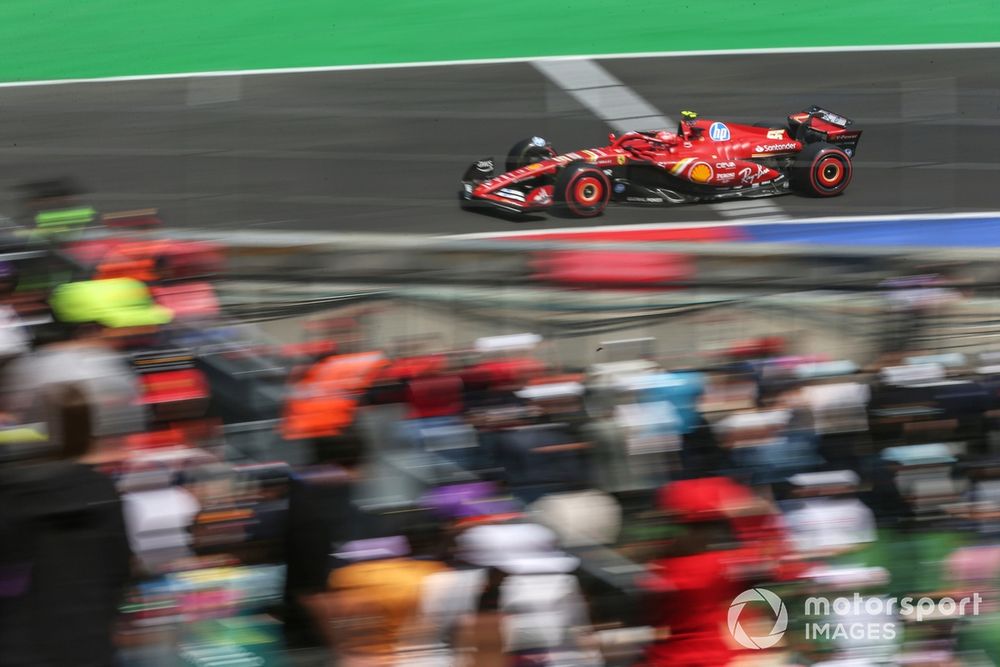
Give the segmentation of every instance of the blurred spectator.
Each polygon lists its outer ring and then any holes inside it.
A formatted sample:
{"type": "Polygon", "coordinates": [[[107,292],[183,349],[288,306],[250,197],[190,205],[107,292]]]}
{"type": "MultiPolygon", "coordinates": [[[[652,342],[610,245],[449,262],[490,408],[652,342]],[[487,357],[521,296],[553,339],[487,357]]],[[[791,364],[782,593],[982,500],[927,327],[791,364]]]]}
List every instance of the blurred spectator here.
{"type": "Polygon", "coordinates": [[[307,597],[307,604],[340,666],[377,667],[397,664],[397,653],[404,639],[403,633],[412,625],[420,601],[423,582],[430,575],[444,570],[444,566],[432,560],[423,560],[411,557],[408,541],[402,535],[348,542],[342,546],[335,557],[348,563],[330,573],[327,592],[307,597]]]}
{"type": "Polygon", "coordinates": [[[50,385],[41,392],[48,417],[50,440],[57,448],[53,458],[0,468],[0,620],[0,663],[13,666],[70,665],[105,667],[115,663],[115,649],[112,638],[118,603],[129,575],[130,555],[119,495],[112,482],[87,464],[93,451],[91,408],[82,389],[72,385],[50,385]]]}
{"type": "Polygon", "coordinates": [[[870,490],[865,494],[858,494],[872,510],[880,527],[894,527],[901,526],[913,516],[913,509],[901,491],[897,482],[897,475],[901,467],[880,457],[876,461],[871,471],[870,490]]]}
{"type": "Polygon", "coordinates": [[[289,471],[285,465],[279,466],[263,466],[266,470],[257,474],[255,487],[251,497],[254,518],[248,529],[247,539],[260,548],[260,559],[265,562],[284,562],[285,535],[288,518],[289,505],[287,488],[289,471]]]}
{"type": "Polygon", "coordinates": [[[717,417],[739,410],[751,409],[758,404],[759,387],[751,368],[745,364],[734,364],[716,370],[709,374],[699,405],[700,411],[713,423],[717,417]]]}
{"type": "Polygon", "coordinates": [[[518,513],[519,507],[512,498],[503,494],[497,484],[490,482],[469,482],[445,485],[432,489],[425,494],[419,503],[434,515],[444,522],[458,522],[485,517],[505,516],[518,513]]]}
{"type": "Polygon", "coordinates": [[[140,331],[145,332],[169,321],[170,312],[153,304],[144,285],[131,279],[117,279],[63,284],[50,299],[56,321],[51,330],[56,334],[48,344],[10,363],[4,371],[2,400],[6,410],[22,423],[40,421],[38,393],[50,383],[74,382],[85,392],[93,413],[93,434],[100,446],[103,439],[142,431],[146,424],[145,408],[140,404],[141,387],[129,363],[119,351],[130,335],[140,331]]]}
{"type": "Polygon", "coordinates": [[[624,434],[615,418],[615,408],[614,395],[603,391],[588,398],[588,412],[590,420],[583,430],[584,438],[593,445],[590,454],[591,468],[590,475],[597,487],[618,495],[640,489],[642,485],[634,477],[628,463],[628,457],[624,434]]]}
{"type": "MultiPolygon", "coordinates": [[[[594,487],[592,447],[583,424],[585,417],[580,399],[585,390],[573,377],[560,382],[546,382],[528,386],[516,393],[539,414],[540,425],[549,425],[551,435],[565,439],[564,444],[540,445],[533,447],[526,463],[535,469],[552,468],[548,481],[553,485],[530,504],[529,513],[535,520],[556,532],[563,548],[576,548],[611,544],[616,542],[621,525],[621,508],[614,497],[594,487]]],[[[521,445],[516,438],[504,442],[509,446],[521,445]]],[[[530,492],[526,498],[522,489],[520,497],[530,500],[538,494],[530,492]]],[[[515,478],[509,478],[512,485],[516,483],[515,478]]]]}
{"type": "Polygon", "coordinates": [[[69,177],[21,184],[20,188],[22,192],[22,201],[27,219],[26,224],[33,234],[41,236],[62,236],[81,231],[94,223],[97,218],[96,210],[82,201],[83,189],[69,177]]]}
{"type": "Polygon", "coordinates": [[[697,477],[710,475],[728,467],[728,454],[720,445],[711,426],[702,414],[698,412],[690,429],[684,436],[682,440],[681,459],[681,471],[678,477],[697,477]]]}
{"type": "Polygon", "coordinates": [[[121,479],[120,486],[123,492],[123,503],[129,539],[132,549],[145,569],[152,572],[173,559],[193,556],[192,526],[200,508],[198,501],[187,489],[173,484],[174,476],[166,466],[150,461],[127,469],[121,479]]]}
{"type": "Polygon", "coordinates": [[[463,649],[475,649],[475,662],[457,664],[540,665],[583,667],[602,663],[592,647],[588,611],[575,576],[578,560],[557,550],[555,534],[541,526],[525,523],[490,523],[471,526],[457,536],[457,569],[429,577],[425,584],[421,609],[421,623],[427,644],[440,647],[443,653],[460,658],[463,649]]]}
{"type": "Polygon", "coordinates": [[[975,464],[966,466],[967,474],[970,485],[965,494],[965,499],[969,504],[969,516],[975,523],[977,529],[982,536],[994,538],[1000,534],[1000,462],[995,459],[989,459],[975,464]]]}
{"type": "Polygon", "coordinates": [[[885,448],[880,454],[880,459],[895,469],[895,484],[916,519],[923,519],[942,516],[942,509],[960,501],[965,481],[956,477],[955,470],[956,458],[946,443],[930,443],[885,448]]]}
{"type": "Polygon", "coordinates": [[[503,468],[508,487],[513,495],[527,505],[548,494],[563,492],[577,488],[588,476],[585,453],[589,443],[576,442],[567,424],[560,422],[543,422],[512,426],[500,431],[498,444],[499,454],[498,458],[503,468]]]}
{"type": "Polygon", "coordinates": [[[784,519],[789,531],[790,540],[801,555],[827,557],[841,555],[873,542],[876,538],[874,514],[855,495],[859,481],[858,476],[851,470],[797,474],[790,478],[795,500],[787,501],[783,506],[784,519]]]}
{"type": "Polygon", "coordinates": [[[528,508],[529,515],[537,522],[551,529],[557,534],[560,544],[566,549],[575,549],[599,545],[611,545],[616,543],[621,529],[622,511],[618,501],[611,495],[581,484],[580,488],[546,495],[535,502],[528,508]]]}
{"type": "Polygon", "coordinates": [[[575,374],[542,376],[531,381],[515,394],[545,421],[562,423],[566,425],[576,441],[585,441],[584,430],[588,419],[583,400],[587,390],[581,382],[583,376],[575,374]]]}
{"type": "Polygon", "coordinates": [[[794,419],[802,412],[785,400],[767,401],[766,407],[734,413],[716,422],[713,428],[717,436],[728,451],[729,458],[744,477],[754,485],[769,485],[780,481],[791,474],[811,469],[820,463],[809,430],[794,419]]]}
{"type": "Polygon", "coordinates": [[[403,440],[412,448],[438,456],[466,470],[479,470],[483,464],[474,430],[463,419],[463,382],[457,374],[438,374],[410,379],[405,393],[408,412],[400,427],[403,440]]]}
{"type": "Polygon", "coordinates": [[[752,574],[760,571],[762,555],[751,542],[741,543],[735,534],[731,519],[741,514],[753,501],[751,492],[724,478],[706,478],[674,482],[666,486],[660,494],[661,507],[676,524],[680,532],[650,564],[650,572],[640,580],[647,595],[647,623],[657,629],[656,638],[647,650],[644,664],[650,666],[685,666],[726,665],[744,652],[731,638],[727,630],[727,612],[734,598],[751,584],[752,574]]]}
{"type": "Polygon", "coordinates": [[[666,400],[643,400],[642,393],[633,385],[629,385],[630,390],[620,395],[618,404],[615,408],[615,422],[623,437],[627,455],[627,464],[631,477],[643,488],[657,487],[666,481],[670,472],[673,456],[679,451],[681,442],[682,420],[674,404],[666,400]]]}
{"type": "Polygon", "coordinates": [[[314,646],[323,643],[323,638],[315,632],[302,604],[306,596],[325,591],[331,569],[341,564],[332,554],[335,545],[360,539],[380,537],[385,534],[377,517],[366,512],[356,503],[364,475],[363,467],[366,461],[365,444],[354,432],[320,439],[315,443],[320,464],[293,472],[290,481],[286,552],[287,564],[286,591],[286,637],[291,646],[314,646]]]}
{"type": "MultiPolygon", "coordinates": [[[[24,328],[16,310],[12,307],[4,303],[0,305],[0,365],[4,364],[11,359],[28,351],[30,342],[28,333],[24,328]]],[[[12,263],[0,261],[0,301],[7,302],[13,294],[16,288],[18,280],[18,274],[12,263]]]]}
{"type": "Polygon", "coordinates": [[[592,478],[606,490],[639,493],[648,492],[666,481],[669,475],[678,473],[683,459],[680,453],[683,438],[694,431],[699,420],[695,418],[693,403],[701,389],[680,375],[664,373],[652,361],[598,363],[592,370],[587,402],[592,421],[586,428],[581,428],[594,443],[592,478]]]}
{"type": "Polygon", "coordinates": [[[421,420],[443,418],[454,418],[460,416],[463,410],[462,395],[462,382],[460,377],[456,375],[439,374],[423,376],[411,379],[408,384],[406,394],[406,399],[409,409],[408,419],[421,420]]]}
{"type": "Polygon", "coordinates": [[[867,386],[857,382],[831,382],[802,387],[800,398],[811,414],[819,440],[818,451],[831,467],[856,469],[858,465],[858,442],[867,439],[868,423],[867,414],[870,392],[867,386]]]}
{"type": "Polygon", "coordinates": [[[227,464],[210,464],[197,467],[185,476],[186,487],[198,503],[198,511],[190,528],[193,548],[198,555],[219,554],[231,554],[245,561],[245,550],[250,539],[249,531],[253,521],[253,513],[238,492],[234,471],[227,464]]]}

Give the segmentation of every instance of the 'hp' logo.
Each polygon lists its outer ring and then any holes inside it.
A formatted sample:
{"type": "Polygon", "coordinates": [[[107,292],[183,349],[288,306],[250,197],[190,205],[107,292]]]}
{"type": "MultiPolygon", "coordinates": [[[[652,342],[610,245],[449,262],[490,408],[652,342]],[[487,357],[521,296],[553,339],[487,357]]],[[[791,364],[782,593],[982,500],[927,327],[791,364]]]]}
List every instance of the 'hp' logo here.
{"type": "Polygon", "coordinates": [[[718,122],[714,122],[709,129],[709,136],[714,141],[726,141],[730,139],[730,130],[724,123],[718,122]]]}
{"type": "Polygon", "coordinates": [[[733,638],[741,645],[750,649],[767,649],[777,644],[781,639],[788,625],[787,609],[779,596],[768,590],[761,588],[753,588],[745,591],[738,595],[732,602],[728,612],[728,627],[733,638]],[[771,609],[775,618],[773,626],[768,634],[761,636],[749,636],[740,623],[740,617],[744,607],[750,602],[765,602],[771,609]]]}

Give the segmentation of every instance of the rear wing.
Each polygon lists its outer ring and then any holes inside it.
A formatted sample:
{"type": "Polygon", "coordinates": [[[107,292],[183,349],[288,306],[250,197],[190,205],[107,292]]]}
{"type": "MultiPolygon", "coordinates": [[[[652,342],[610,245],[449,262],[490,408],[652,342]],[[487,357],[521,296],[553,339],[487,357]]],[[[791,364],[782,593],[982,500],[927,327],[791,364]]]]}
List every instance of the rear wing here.
{"type": "Polygon", "coordinates": [[[843,149],[848,155],[853,156],[856,150],[862,131],[854,126],[854,121],[848,118],[814,105],[804,111],[792,114],[788,118],[789,134],[802,143],[813,143],[820,141],[831,143],[843,149]]]}
{"type": "Polygon", "coordinates": [[[824,121],[842,128],[846,128],[854,124],[854,121],[845,117],[813,105],[806,112],[820,118],[824,121]]]}

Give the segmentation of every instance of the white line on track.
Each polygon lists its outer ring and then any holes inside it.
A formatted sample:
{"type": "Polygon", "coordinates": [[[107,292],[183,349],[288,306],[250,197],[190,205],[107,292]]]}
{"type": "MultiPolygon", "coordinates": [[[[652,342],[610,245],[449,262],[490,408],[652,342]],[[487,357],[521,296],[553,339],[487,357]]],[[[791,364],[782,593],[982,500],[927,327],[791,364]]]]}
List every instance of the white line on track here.
{"type": "Polygon", "coordinates": [[[551,81],[604,121],[617,132],[666,128],[675,123],[660,113],[655,107],[604,69],[601,65],[591,60],[540,60],[532,63],[534,67],[551,81]]]}
{"type": "Polygon", "coordinates": [[[658,223],[623,225],[610,225],[586,227],[561,227],[499,232],[487,232],[449,235],[443,238],[464,239],[498,239],[556,233],[569,235],[588,234],[595,232],[644,231],[655,230],[678,230],[769,225],[819,225],[835,223],[868,223],[911,222],[927,220],[990,219],[1000,219],[1000,211],[981,211],[983,212],[928,214],[905,214],[858,216],[838,216],[796,219],[768,220],[734,220],[722,222],[658,223]]]}
{"type": "Polygon", "coordinates": [[[722,217],[731,219],[783,220],[788,218],[779,206],[769,199],[761,198],[757,199],[746,199],[711,205],[722,217]]]}
{"type": "Polygon", "coordinates": [[[590,233],[665,230],[686,230],[690,229],[800,224],[805,225],[820,225],[834,223],[860,223],[907,222],[927,220],[955,220],[1000,219],[1000,210],[965,213],[877,215],[873,216],[842,216],[770,221],[761,219],[718,222],[671,222],[624,225],[609,225],[586,227],[562,227],[494,232],[485,232],[445,235],[423,234],[362,234],[355,232],[319,232],[300,230],[277,231],[273,230],[261,231],[218,229],[172,229],[171,236],[178,238],[222,241],[244,245],[304,245],[342,242],[346,239],[355,242],[368,241],[378,244],[408,245],[430,238],[462,240],[504,239],[549,234],[581,235],[590,233]]]}
{"type": "Polygon", "coordinates": [[[1000,42],[971,42],[963,43],[797,47],[730,49],[577,55],[540,57],[534,56],[503,58],[469,59],[301,67],[206,71],[64,79],[0,82],[0,88],[8,88],[96,83],[132,82],[207,77],[246,76],[313,73],[474,65],[489,65],[533,62],[539,60],[609,60],[658,58],[767,55],[854,52],[964,50],[1000,49],[1000,42]]]}
{"type": "MultiPolygon", "coordinates": [[[[664,115],[654,106],[603,68],[600,64],[591,60],[558,60],[544,59],[531,62],[535,69],[618,132],[666,128],[676,125],[676,121],[664,115]]],[[[754,199],[713,204],[711,208],[725,218],[745,217],[760,218],[775,220],[787,217],[777,204],[766,199],[754,199]]]]}

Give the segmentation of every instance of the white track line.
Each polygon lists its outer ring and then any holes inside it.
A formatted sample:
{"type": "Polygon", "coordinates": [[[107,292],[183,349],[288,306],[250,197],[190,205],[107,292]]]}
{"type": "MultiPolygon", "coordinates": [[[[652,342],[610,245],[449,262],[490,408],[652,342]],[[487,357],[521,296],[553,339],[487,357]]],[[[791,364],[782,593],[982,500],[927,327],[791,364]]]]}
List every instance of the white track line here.
{"type": "Polygon", "coordinates": [[[344,65],[185,72],[139,75],[4,82],[0,82],[0,88],[8,88],[96,83],[131,82],[207,77],[247,76],[313,73],[471,65],[489,65],[532,62],[540,60],[610,60],[659,58],[768,55],[855,52],[962,50],[993,49],[1000,48],[1000,42],[972,42],[964,43],[881,45],[728,49],[573,55],[565,56],[493,58],[344,65]]]}
{"type": "Polygon", "coordinates": [[[652,105],[593,60],[540,60],[532,63],[534,67],[551,81],[604,121],[616,131],[622,133],[635,130],[647,130],[664,128],[676,124],[652,105]]]}
{"type": "Polygon", "coordinates": [[[368,241],[374,244],[390,243],[400,245],[409,245],[433,238],[459,240],[501,239],[548,234],[576,235],[606,232],[669,230],[799,224],[806,225],[818,225],[836,223],[871,223],[931,220],[955,220],[1000,219],[1000,210],[966,213],[877,215],[873,216],[842,216],[783,220],[779,221],[755,220],[707,222],[672,222],[584,227],[563,227],[494,232],[483,232],[447,235],[419,234],[363,234],[351,232],[275,231],[258,231],[215,229],[190,229],[178,228],[169,231],[173,238],[204,240],[220,240],[241,245],[306,245],[342,242],[346,239],[355,242],[368,241]]]}
{"type": "Polygon", "coordinates": [[[442,238],[475,240],[476,239],[498,239],[558,233],[558,234],[577,235],[601,232],[664,230],[682,230],[708,228],[743,227],[766,225],[819,225],[837,223],[867,223],[902,222],[932,220],[953,220],[1000,219],[1000,211],[982,211],[984,212],[929,214],[904,214],[861,216],[838,216],[796,219],[768,220],[736,220],[721,222],[656,223],[624,225],[611,225],[587,227],[563,227],[497,232],[486,232],[450,235],[442,238]]]}
{"type": "Polygon", "coordinates": [[[715,204],[711,205],[719,214],[726,218],[733,219],[778,220],[784,220],[788,218],[777,204],[769,199],[761,198],[757,199],[747,199],[715,204]]]}
{"type": "MultiPolygon", "coordinates": [[[[666,128],[675,126],[676,122],[662,113],[635,91],[628,87],[593,60],[564,60],[540,60],[531,62],[535,69],[618,132],[666,128]]],[[[767,199],[753,199],[712,204],[711,208],[725,218],[748,217],[773,220],[786,219],[786,215],[776,203],[767,199]]]]}

